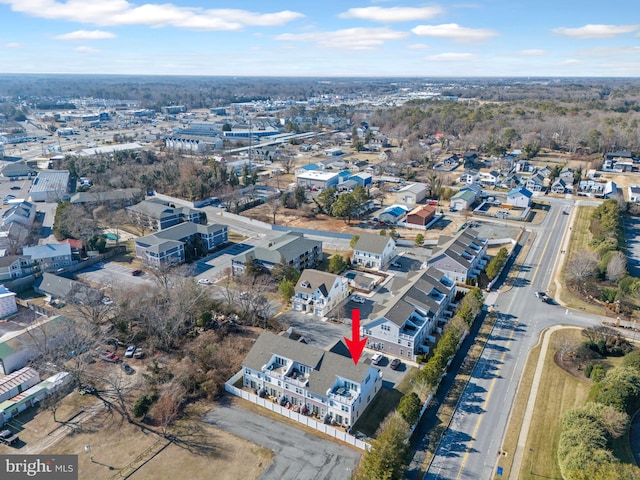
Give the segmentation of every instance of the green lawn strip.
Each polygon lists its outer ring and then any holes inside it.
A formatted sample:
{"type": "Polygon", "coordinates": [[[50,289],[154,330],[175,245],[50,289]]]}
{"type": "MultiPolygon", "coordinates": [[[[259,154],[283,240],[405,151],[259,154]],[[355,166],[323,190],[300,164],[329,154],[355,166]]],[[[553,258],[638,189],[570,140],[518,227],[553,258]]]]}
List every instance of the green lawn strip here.
{"type": "Polygon", "coordinates": [[[383,387],[373,401],[364,412],[353,428],[354,431],[358,431],[369,437],[374,438],[377,430],[379,426],[389,413],[396,409],[403,395],[400,391],[383,387]]]}
{"type": "Polygon", "coordinates": [[[560,419],[563,412],[574,407],[582,406],[586,402],[590,387],[589,383],[578,379],[569,374],[556,365],[554,361],[554,354],[562,344],[565,339],[574,342],[581,340],[580,332],[576,330],[557,331],[552,335],[549,348],[544,363],[544,369],[538,391],[520,472],[518,478],[524,480],[532,480],[541,478],[560,479],[561,475],[557,460],[557,450],[560,431],[560,419]]]}

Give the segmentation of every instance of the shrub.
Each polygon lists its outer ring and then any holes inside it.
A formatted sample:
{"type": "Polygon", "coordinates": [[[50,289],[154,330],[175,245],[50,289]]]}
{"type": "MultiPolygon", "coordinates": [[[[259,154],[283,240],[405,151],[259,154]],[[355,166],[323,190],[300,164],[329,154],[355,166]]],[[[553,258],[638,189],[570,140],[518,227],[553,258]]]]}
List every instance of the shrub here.
{"type": "Polygon", "coordinates": [[[587,378],[591,378],[591,374],[594,366],[590,364],[584,368],[584,373],[587,378]]]}
{"type": "Polygon", "coordinates": [[[150,409],[154,402],[158,399],[158,395],[155,393],[147,393],[138,398],[134,404],[132,410],[133,415],[138,418],[143,417],[148,413],[150,409]]]}
{"type": "Polygon", "coordinates": [[[420,411],[422,405],[419,396],[414,392],[412,392],[407,395],[403,396],[399,403],[398,412],[410,426],[415,424],[418,420],[420,411]]]}

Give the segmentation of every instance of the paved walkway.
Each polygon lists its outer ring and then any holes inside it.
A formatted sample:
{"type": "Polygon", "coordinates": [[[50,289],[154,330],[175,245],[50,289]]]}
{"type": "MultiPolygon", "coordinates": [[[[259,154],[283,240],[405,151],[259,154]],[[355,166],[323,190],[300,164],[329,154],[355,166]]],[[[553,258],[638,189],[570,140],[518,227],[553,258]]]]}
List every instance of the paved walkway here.
{"type": "MultiPolygon", "coordinates": [[[[544,365],[547,353],[548,353],[551,334],[559,330],[568,328],[579,329],[579,327],[569,327],[558,325],[545,330],[542,339],[541,351],[537,362],[533,380],[527,403],[515,452],[513,452],[514,458],[509,477],[510,479],[517,480],[519,475],[524,454],[527,439],[533,415],[537,394],[544,369],[544,365]]],[[[512,422],[510,417],[509,422],[512,422]]]]}

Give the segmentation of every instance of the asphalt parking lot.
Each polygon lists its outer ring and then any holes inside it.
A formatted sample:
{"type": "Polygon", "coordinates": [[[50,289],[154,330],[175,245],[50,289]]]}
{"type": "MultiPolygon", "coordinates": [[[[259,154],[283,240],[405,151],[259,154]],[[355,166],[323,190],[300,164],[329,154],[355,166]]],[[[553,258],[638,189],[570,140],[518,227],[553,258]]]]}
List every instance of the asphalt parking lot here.
{"type": "Polygon", "coordinates": [[[269,449],[275,453],[273,461],[259,478],[261,480],[338,480],[350,478],[361,456],[361,452],[352,448],[320,438],[292,427],[224,403],[206,414],[203,420],[206,423],[269,449]]]}
{"type": "Polygon", "coordinates": [[[336,323],[329,321],[323,321],[319,318],[315,316],[289,310],[279,317],[279,319],[302,335],[308,343],[317,346],[321,348],[325,348],[346,336],[351,337],[351,323],[336,323]]]}
{"type": "Polygon", "coordinates": [[[146,273],[136,277],[131,274],[132,268],[112,262],[101,262],[89,267],[78,274],[78,277],[86,281],[98,283],[105,286],[110,285],[112,286],[117,285],[121,287],[126,285],[135,286],[146,285],[153,281],[152,276],[146,273]]]}

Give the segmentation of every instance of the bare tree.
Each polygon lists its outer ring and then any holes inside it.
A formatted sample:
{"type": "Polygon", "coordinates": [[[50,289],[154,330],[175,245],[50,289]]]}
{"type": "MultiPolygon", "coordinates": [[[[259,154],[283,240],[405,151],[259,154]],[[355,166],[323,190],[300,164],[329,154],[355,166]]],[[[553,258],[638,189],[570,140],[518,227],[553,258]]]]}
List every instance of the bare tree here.
{"type": "Polygon", "coordinates": [[[168,428],[178,417],[180,412],[181,398],[184,398],[186,393],[184,387],[178,385],[175,392],[166,392],[160,395],[159,399],[153,406],[150,413],[158,422],[162,429],[162,434],[166,437],[168,433],[168,428]]]}
{"type": "Polygon", "coordinates": [[[613,253],[613,254],[607,265],[607,277],[610,281],[615,282],[623,278],[626,273],[627,261],[626,257],[621,251],[617,251],[613,253]]]}
{"type": "Polygon", "coordinates": [[[567,266],[567,275],[569,279],[577,284],[582,288],[587,279],[595,275],[597,268],[597,258],[593,252],[586,250],[580,250],[573,255],[567,266]]]}
{"type": "Polygon", "coordinates": [[[295,157],[288,152],[284,152],[280,154],[278,159],[284,170],[286,174],[290,174],[292,169],[295,167],[295,157]]]}
{"type": "Polygon", "coordinates": [[[280,210],[282,207],[282,203],[279,198],[274,198],[270,200],[269,201],[268,203],[273,219],[272,223],[275,225],[276,223],[276,218],[277,214],[280,210]]]}

